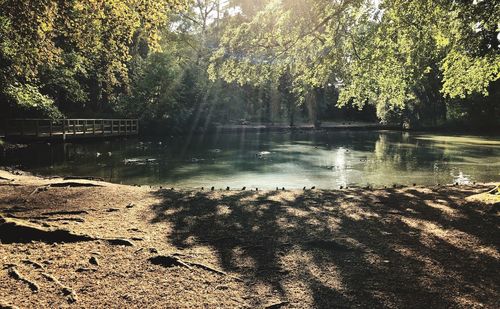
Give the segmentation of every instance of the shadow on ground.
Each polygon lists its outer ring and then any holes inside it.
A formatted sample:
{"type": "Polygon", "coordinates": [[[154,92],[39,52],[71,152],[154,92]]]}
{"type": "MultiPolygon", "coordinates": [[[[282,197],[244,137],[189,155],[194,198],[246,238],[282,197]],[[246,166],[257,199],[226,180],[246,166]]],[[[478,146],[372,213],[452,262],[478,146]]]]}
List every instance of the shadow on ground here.
{"type": "Polygon", "coordinates": [[[215,252],[220,266],[226,271],[236,273],[246,280],[249,295],[267,296],[272,295],[289,302],[290,306],[326,308],[353,307],[423,307],[442,308],[480,306],[499,307],[499,223],[498,208],[465,202],[464,197],[476,192],[471,188],[447,188],[435,189],[407,188],[409,189],[286,192],[282,191],[256,192],[200,192],[182,193],[164,190],[155,193],[163,201],[153,207],[154,215],[153,223],[167,222],[174,228],[166,239],[174,245],[187,250],[200,246],[208,246],[215,252]]]}

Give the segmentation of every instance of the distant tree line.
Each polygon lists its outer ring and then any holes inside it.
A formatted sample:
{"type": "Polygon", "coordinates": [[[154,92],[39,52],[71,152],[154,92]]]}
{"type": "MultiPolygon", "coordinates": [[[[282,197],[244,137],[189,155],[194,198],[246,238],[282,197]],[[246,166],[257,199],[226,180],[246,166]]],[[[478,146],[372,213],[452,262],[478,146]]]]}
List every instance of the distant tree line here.
{"type": "Polygon", "coordinates": [[[136,117],[147,121],[151,132],[178,132],[207,129],[217,123],[262,122],[315,122],[348,119],[397,123],[407,127],[460,125],[497,126],[500,120],[500,20],[499,1],[405,0],[383,0],[378,2],[366,0],[258,0],[71,0],[0,0],[0,118],[29,117],[136,117]]]}

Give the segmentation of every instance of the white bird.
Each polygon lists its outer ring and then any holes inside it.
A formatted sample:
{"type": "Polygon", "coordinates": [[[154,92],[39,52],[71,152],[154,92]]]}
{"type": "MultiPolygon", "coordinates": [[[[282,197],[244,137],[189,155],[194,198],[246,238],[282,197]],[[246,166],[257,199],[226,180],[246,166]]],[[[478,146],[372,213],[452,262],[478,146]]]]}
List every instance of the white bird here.
{"type": "Polygon", "coordinates": [[[101,155],[101,153],[97,152],[96,155],[96,157],[100,157],[101,155]]]}
{"type": "Polygon", "coordinates": [[[108,156],[111,157],[112,156],[112,152],[108,152],[108,156]]]}

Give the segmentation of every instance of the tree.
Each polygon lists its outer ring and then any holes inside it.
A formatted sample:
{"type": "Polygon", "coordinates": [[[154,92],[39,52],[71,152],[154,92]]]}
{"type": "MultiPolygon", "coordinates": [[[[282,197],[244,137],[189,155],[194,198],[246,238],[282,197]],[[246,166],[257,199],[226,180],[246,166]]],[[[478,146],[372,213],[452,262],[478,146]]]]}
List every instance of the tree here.
{"type": "Polygon", "coordinates": [[[377,114],[382,121],[418,121],[421,114],[440,119],[446,115],[446,103],[449,99],[470,97],[475,94],[488,95],[488,90],[499,77],[499,60],[498,23],[499,3],[495,1],[476,1],[426,0],[422,1],[382,0],[379,7],[372,1],[343,0],[333,1],[315,0],[297,1],[291,0],[277,1],[269,0],[265,6],[252,16],[240,16],[240,22],[225,30],[219,49],[213,55],[209,72],[212,78],[221,77],[228,81],[235,81],[241,84],[262,84],[269,80],[276,80],[286,73],[291,75],[294,92],[305,102],[315,100],[305,100],[318,88],[324,88],[329,84],[335,84],[340,92],[339,105],[353,104],[361,109],[366,103],[376,106],[377,114]]]}
{"type": "Polygon", "coordinates": [[[128,63],[132,58],[133,47],[143,43],[151,50],[159,49],[159,33],[167,24],[167,17],[172,10],[181,8],[187,4],[176,0],[155,1],[151,0],[99,0],[87,1],[81,0],[67,1],[45,0],[5,0],[0,3],[0,34],[2,41],[0,48],[0,58],[3,64],[0,71],[2,82],[0,94],[12,104],[23,104],[19,99],[25,96],[13,96],[9,89],[31,89],[23,94],[33,93],[37,97],[44,96],[47,102],[54,101],[55,105],[64,109],[74,103],[85,104],[95,110],[99,110],[110,104],[118,93],[127,92],[129,81],[128,63]]]}

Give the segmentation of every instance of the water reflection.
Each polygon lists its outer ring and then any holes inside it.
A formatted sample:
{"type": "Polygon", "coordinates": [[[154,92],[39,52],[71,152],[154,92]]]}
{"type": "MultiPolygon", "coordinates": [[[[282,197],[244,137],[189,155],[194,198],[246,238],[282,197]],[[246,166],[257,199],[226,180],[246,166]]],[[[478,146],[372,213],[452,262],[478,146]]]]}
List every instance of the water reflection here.
{"type": "Polygon", "coordinates": [[[342,131],[335,132],[252,133],[246,132],[235,134],[218,134],[202,137],[193,137],[188,141],[182,138],[157,141],[137,140],[131,139],[102,142],[36,144],[24,149],[6,152],[0,162],[3,165],[16,165],[44,175],[84,175],[101,177],[111,181],[133,184],[163,184],[182,187],[219,187],[300,188],[313,185],[323,188],[358,185],[389,186],[393,184],[408,184],[467,183],[475,181],[500,181],[500,140],[494,137],[466,136],[420,135],[406,132],[372,131],[342,131]]]}

